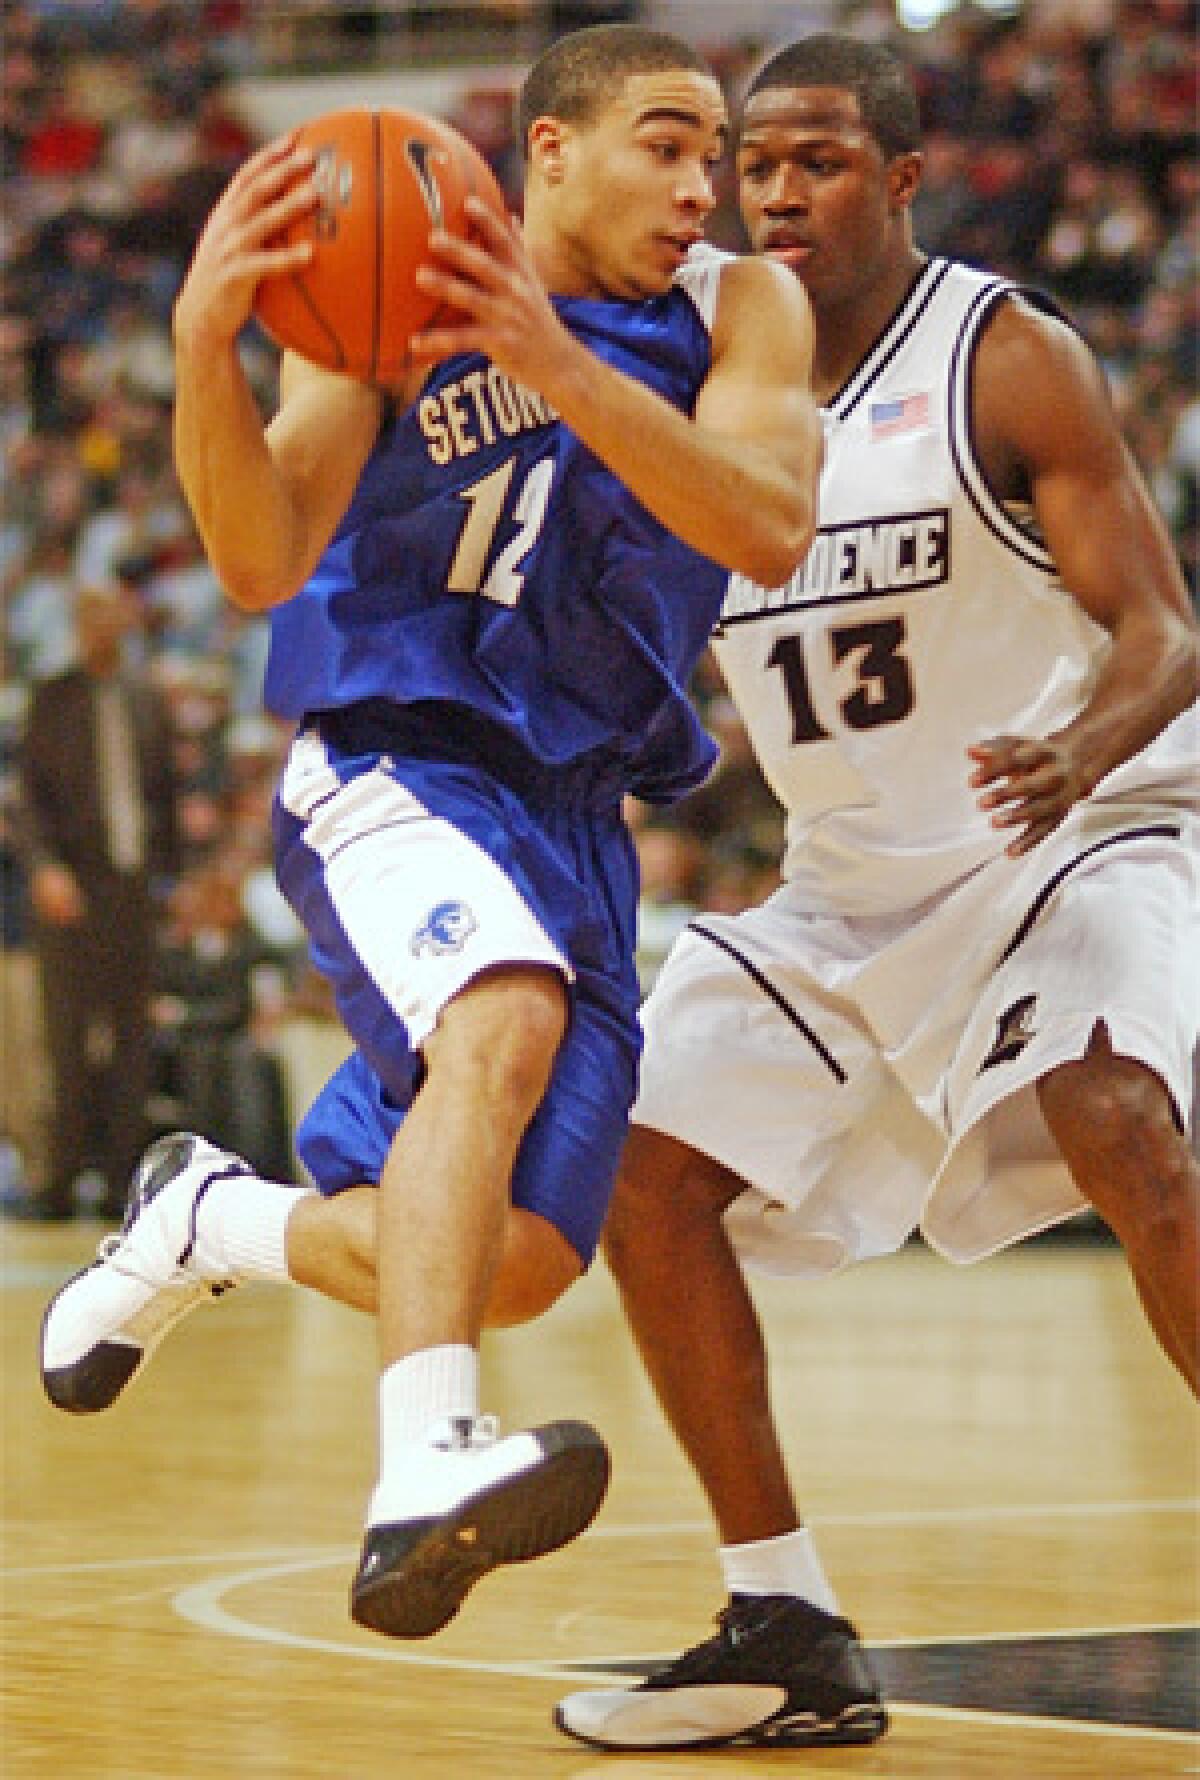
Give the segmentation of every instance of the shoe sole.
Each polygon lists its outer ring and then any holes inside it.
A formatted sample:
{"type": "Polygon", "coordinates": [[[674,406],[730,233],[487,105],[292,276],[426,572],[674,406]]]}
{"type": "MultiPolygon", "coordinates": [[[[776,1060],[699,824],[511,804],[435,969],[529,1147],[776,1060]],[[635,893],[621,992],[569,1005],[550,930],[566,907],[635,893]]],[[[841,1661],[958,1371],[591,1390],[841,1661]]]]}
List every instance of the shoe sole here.
{"type": "Polygon", "coordinates": [[[890,1728],[890,1719],[881,1705],[865,1703],[847,1708],[837,1719],[799,1724],[782,1724],[774,1731],[769,1722],[740,1732],[718,1737],[683,1741],[634,1743],[605,1741],[579,1732],[568,1723],[560,1707],[555,1707],[552,1715],[555,1728],[565,1735],[584,1745],[611,1753],[645,1753],[683,1751],[702,1752],[726,1748],[814,1748],[864,1746],[878,1741],[890,1728]]]}
{"type": "MultiPolygon", "coordinates": [[[[100,1341],[75,1363],[55,1369],[40,1368],[45,1395],[56,1408],[74,1414],[95,1414],[110,1407],[132,1378],[146,1356],[146,1349],[123,1343],[100,1341]]],[[[101,1263],[93,1262],[73,1275],[49,1301],[41,1321],[41,1349],[44,1353],[46,1326],[55,1305],[66,1292],[101,1263]]]]}
{"type": "Polygon", "coordinates": [[[391,1564],[380,1567],[368,1582],[356,1579],[351,1590],[351,1618],[359,1625],[386,1636],[416,1640],[436,1634],[455,1616],[469,1590],[488,1572],[502,1565],[523,1562],[551,1553],[581,1534],[596,1516],[606,1492],[611,1467],[607,1447],[593,1429],[582,1423],[564,1422],[533,1430],[543,1447],[543,1461],[522,1474],[497,1483],[460,1504],[453,1514],[431,1521],[429,1531],[391,1564]]]}

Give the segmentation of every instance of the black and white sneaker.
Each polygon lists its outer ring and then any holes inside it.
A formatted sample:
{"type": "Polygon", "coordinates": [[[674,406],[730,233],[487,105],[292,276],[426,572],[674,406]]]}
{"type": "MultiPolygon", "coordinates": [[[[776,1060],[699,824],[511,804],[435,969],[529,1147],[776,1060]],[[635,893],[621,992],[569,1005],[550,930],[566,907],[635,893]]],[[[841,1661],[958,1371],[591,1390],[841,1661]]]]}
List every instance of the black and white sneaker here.
{"type": "Polygon", "coordinates": [[[494,1568],[547,1555],[581,1534],[597,1514],[607,1489],[611,1461],[605,1443],[594,1429],[581,1422],[561,1421],[497,1439],[494,1418],[453,1418],[435,1445],[441,1449],[440,1464],[451,1494],[451,1505],[437,1513],[368,1526],[351,1594],[351,1617],[363,1627],[397,1638],[423,1638],[440,1631],[456,1613],[471,1587],[494,1568]]]}
{"type": "Polygon", "coordinates": [[[192,1310],[220,1295],[237,1282],[207,1277],[196,1255],[196,1211],[215,1180],[254,1173],[247,1161],[192,1134],[177,1133],[159,1139],[146,1151],[133,1175],[122,1229],[101,1241],[96,1260],[67,1281],[46,1307],[41,1330],[41,1376],[46,1395],[55,1406],[71,1413],[93,1413],[109,1408],[173,1327],[192,1310]]]}
{"type": "Polygon", "coordinates": [[[870,1664],[851,1624],[793,1596],[739,1596],[718,1616],[718,1634],[691,1649],[634,1688],[577,1692],[564,1698],[554,1710],[554,1723],[564,1733],[599,1748],[635,1750],[704,1749],[726,1746],[811,1747],[871,1743],[884,1734],[889,1722],[870,1664]]]}

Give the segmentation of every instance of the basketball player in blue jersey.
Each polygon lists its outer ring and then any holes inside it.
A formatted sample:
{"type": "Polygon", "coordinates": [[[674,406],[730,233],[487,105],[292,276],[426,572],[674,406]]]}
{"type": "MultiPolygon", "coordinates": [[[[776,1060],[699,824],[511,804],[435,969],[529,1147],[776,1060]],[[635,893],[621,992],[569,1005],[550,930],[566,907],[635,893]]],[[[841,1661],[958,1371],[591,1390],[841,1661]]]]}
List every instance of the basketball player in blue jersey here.
{"type": "Polygon", "coordinates": [[[1194,1389],[1197,1382],[1200,1174],[1185,1137],[1200,1006],[1199,636],[1168,539],[1117,431],[1099,370],[1070,327],[1002,279],[919,253],[909,221],[920,169],[917,109],[901,65],[886,48],[821,35],[779,52],[751,81],[736,152],[741,206],[754,247],[791,269],[810,294],[816,326],[815,385],[826,423],[817,540],[787,588],[768,592],[735,575],[713,646],[758,757],[789,816],[783,887],[745,915],[698,917],[670,955],[644,1010],[647,1052],[604,1245],[650,1378],[711,1503],[728,1599],[716,1634],[637,1687],[575,1693],[559,1703],[559,1728],[604,1749],[869,1742],[887,1725],[877,1688],[797,1509],[772,1418],[763,1338],[741,1265],[810,1276],[899,1248],[916,1227],[948,1258],[968,1262],[1090,1205],[1119,1236],[1160,1346],[1194,1389]]]}
{"type": "Polygon", "coordinates": [[[556,1549],[590,1522],[607,1487],[608,1451],[586,1423],[562,1422],[499,1439],[477,1400],[481,1328],[528,1319],[548,1308],[591,1260],[605,1214],[637,1076],[636,857],[620,811],[625,794],[670,801],[704,778],[714,754],[684,695],[732,571],[783,582],[811,541],[821,433],[808,385],[812,330],[805,297],[781,268],[723,259],[700,245],[727,128],[721,89],[701,57],[673,37],[617,26],[561,38],[531,70],[520,100],[527,175],[523,229],[475,209],[476,243],[434,237],[425,284],[462,322],[413,341],[414,377],[386,393],[285,357],[279,411],[264,429],[236,351],[260,279],[302,265],[307,249],[272,246],[283,226],[318,201],[309,158],[287,142],[251,157],[214,208],[175,309],[177,468],[215,571],[239,608],[273,614],[266,703],[298,726],[275,806],[276,868],[357,1047],[302,1121],[297,1146],[321,1193],[258,1181],[245,1163],[189,1136],[165,1141],[142,1162],[122,1231],[48,1309],[41,1362],[51,1400],[77,1412],[106,1408],[171,1325],[227,1278],[294,1278],[378,1313],[380,1465],[350,1606],[358,1623],[401,1638],[436,1633],[488,1569],[556,1549]]]}

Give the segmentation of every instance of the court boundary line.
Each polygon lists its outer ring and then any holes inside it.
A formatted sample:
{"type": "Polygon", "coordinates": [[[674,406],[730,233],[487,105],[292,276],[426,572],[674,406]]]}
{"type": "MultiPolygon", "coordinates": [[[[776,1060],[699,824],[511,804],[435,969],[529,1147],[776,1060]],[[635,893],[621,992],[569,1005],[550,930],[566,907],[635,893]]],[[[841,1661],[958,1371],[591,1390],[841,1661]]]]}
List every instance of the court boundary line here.
{"type": "MultiPolygon", "coordinates": [[[[805,1515],[809,1527],[842,1528],[947,1524],[1049,1518],[1104,1518],[1151,1514],[1200,1514],[1200,1496],[1107,1502],[997,1505],[805,1515]]],[[[80,1573],[108,1568],[165,1566],[173,1563],[241,1561],[279,1556],[285,1557],[328,1548],[291,1546],[260,1548],[228,1553],[193,1553],[93,1560],[57,1565],[10,1566],[0,1563],[0,1577],[12,1577],[80,1573]]],[[[711,1523],[701,1520],[593,1525],[587,1539],[656,1538],[668,1536],[712,1533],[711,1523]]]]}
{"type": "MultiPolygon", "coordinates": [[[[48,1565],[0,1566],[0,1579],[96,1573],[108,1570],[165,1568],[175,1565],[198,1564],[213,1564],[308,1556],[317,1551],[335,1549],[309,1546],[286,1546],[223,1552],[196,1552],[102,1559],[48,1565]]],[[[347,1548],[338,1547],[338,1555],[344,1555],[347,1548]]]]}
{"type": "MultiPolygon", "coordinates": [[[[998,1522],[1038,1519],[1110,1518],[1147,1514],[1200,1514],[1200,1496],[1104,1502],[1061,1502],[902,1509],[823,1514],[819,1512],[803,1514],[804,1523],[814,1528],[857,1528],[998,1522]]],[[[589,1530],[588,1538],[649,1537],[696,1532],[711,1532],[711,1522],[690,1520],[616,1526],[598,1525],[589,1530]]]]}

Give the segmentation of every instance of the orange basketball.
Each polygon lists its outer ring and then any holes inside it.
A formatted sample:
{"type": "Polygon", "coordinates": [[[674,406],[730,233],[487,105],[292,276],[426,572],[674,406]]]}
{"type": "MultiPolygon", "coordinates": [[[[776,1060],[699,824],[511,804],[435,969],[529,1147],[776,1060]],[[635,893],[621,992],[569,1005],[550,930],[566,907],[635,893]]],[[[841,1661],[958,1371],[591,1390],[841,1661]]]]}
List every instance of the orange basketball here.
{"type": "Polygon", "coordinates": [[[409,337],[430,321],[439,305],[415,285],[415,270],[426,260],[427,235],[435,223],[454,235],[471,233],[462,205],[474,193],[503,217],[508,207],[487,163],[463,136],[441,120],[406,110],[357,108],[316,117],[296,132],[317,156],[314,176],[322,202],[283,234],[283,242],[312,239],[316,252],[301,272],[263,280],[256,293],[255,314],[277,343],[320,365],[373,383],[393,383],[405,366],[409,337]]]}

